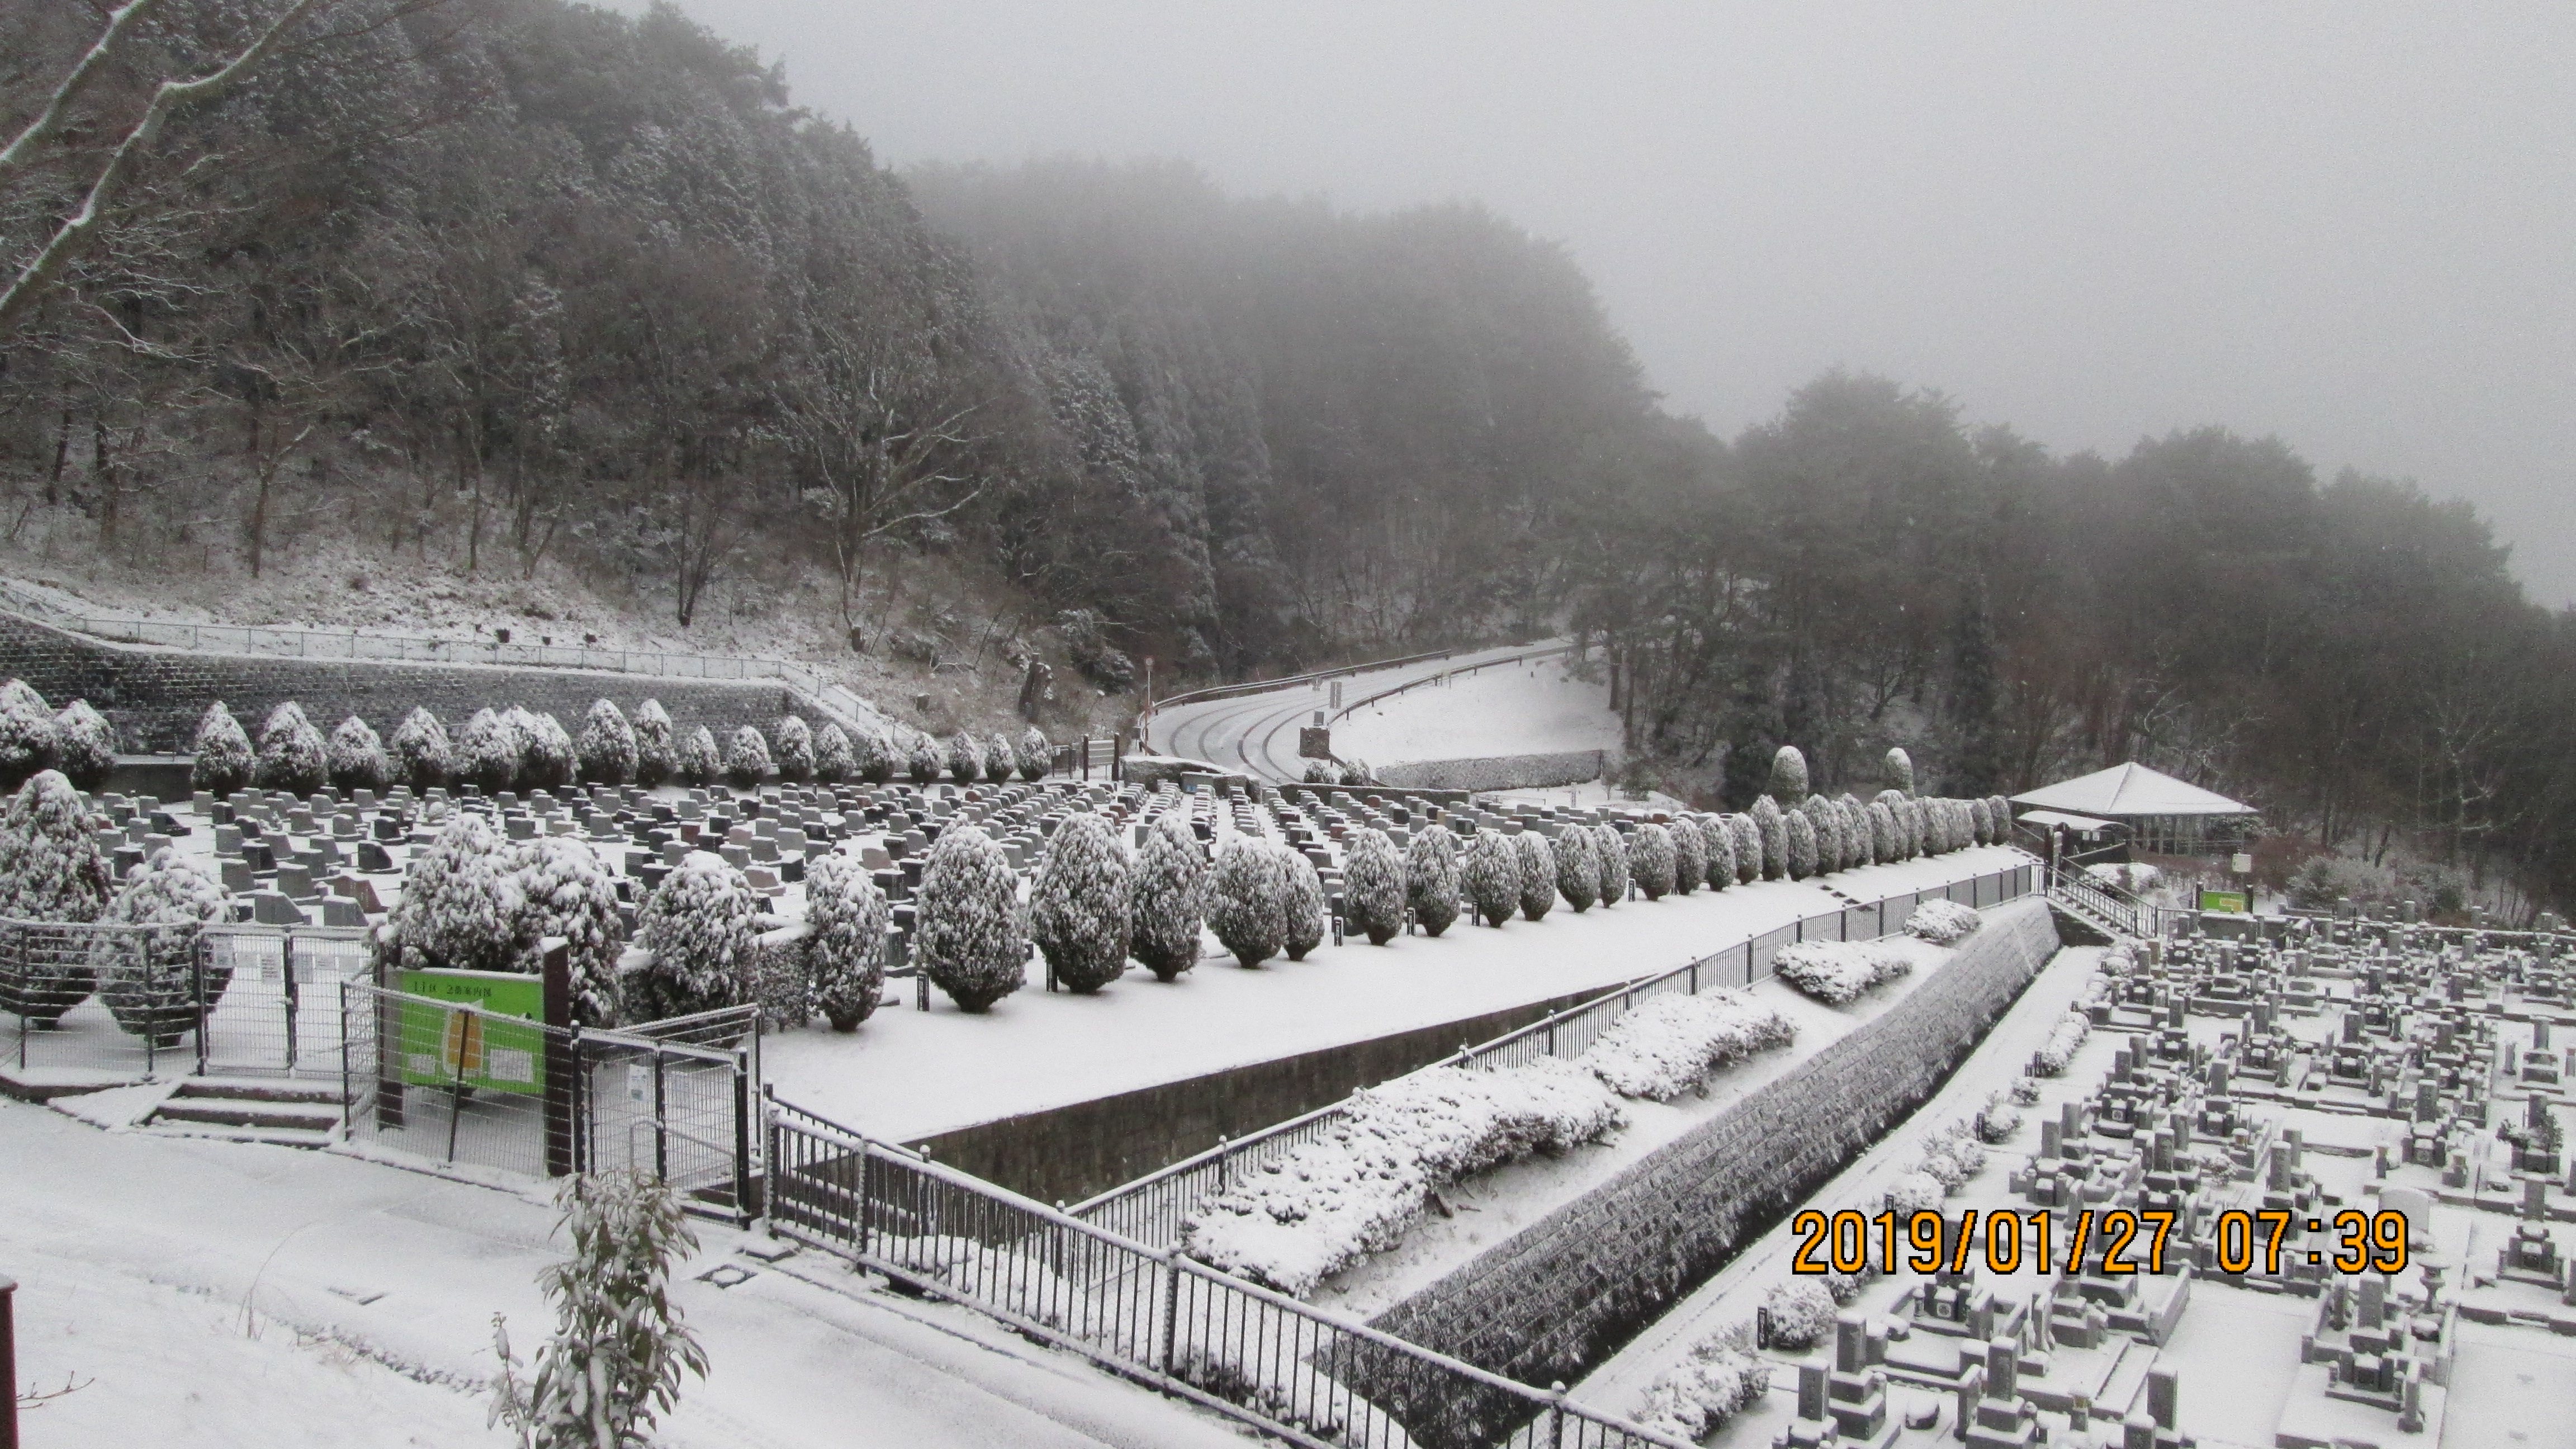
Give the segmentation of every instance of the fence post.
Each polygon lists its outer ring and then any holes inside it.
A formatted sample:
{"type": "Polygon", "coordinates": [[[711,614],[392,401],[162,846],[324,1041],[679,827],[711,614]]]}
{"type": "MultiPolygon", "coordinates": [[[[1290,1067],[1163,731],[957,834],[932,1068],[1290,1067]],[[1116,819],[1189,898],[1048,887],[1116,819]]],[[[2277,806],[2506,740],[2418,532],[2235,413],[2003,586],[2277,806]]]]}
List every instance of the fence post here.
{"type": "Polygon", "coordinates": [[[1166,1275],[1161,1341],[1160,1368],[1165,1377],[1172,1377],[1176,1353],[1180,1276],[1176,1253],[1168,1251],[1163,1255],[1166,1275]]]}
{"type": "Polygon", "coordinates": [[[205,986],[205,957],[213,950],[214,938],[201,932],[191,953],[191,993],[196,1012],[196,1076],[207,1075],[209,1054],[209,1017],[205,986]]]}
{"type": "Polygon", "coordinates": [[[19,1443],[16,1389],[17,1385],[14,1340],[14,1296],[17,1286],[14,1280],[0,1275],[0,1449],[18,1449],[19,1443]]]}
{"type": "Polygon", "coordinates": [[[746,1050],[737,1047],[733,1075],[735,1170],[735,1205],[737,1222],[746,1224],[758,1214],[754,1199],[750,1131],[750,1064],[746,1050]]]}

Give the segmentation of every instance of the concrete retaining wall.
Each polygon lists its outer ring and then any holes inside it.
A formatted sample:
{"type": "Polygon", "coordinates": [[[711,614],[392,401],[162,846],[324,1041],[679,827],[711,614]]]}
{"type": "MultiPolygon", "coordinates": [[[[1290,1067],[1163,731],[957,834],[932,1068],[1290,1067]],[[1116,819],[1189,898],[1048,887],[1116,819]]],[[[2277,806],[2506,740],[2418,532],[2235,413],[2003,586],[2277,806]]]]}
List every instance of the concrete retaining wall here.
{"type": "Polygon", "coordinates": [[[142,754],[185,752],[207,704],[221,698],[253,737],[276,704],[295,699],[326,734],[343,717],[357,713],[387,736],[414,707],[427,707],[452,729],[479,708],[517,705],[552,714],[575,733],[592,701],[606,696],[630,712],[646,698],[659,699],[681,728],[706,725],[722,737],[745,723],[768,730],[794,706],[793,695],[778,681],[704,681],[576,670],[316,660],[155,649],[107,643],[0,612],[0,677],[22,677],[56,707],[84,697],[116,726],[120,752],[142,754]]]}
{"type": "Polygon", "coordinates": [[[1574,1382],[1701,1283],[1935,1091],[2059,946],[2046,904],[2033,898],[1996,908],[1952,962],[1886,1012],[1583,1197],[1536,1222],[1377,1317],[1373,1326],[1527,1383],[1574,1382]]]}
{"type": "Polygon", "coordinates": [[[1396,763],[1371,767],[1374,777],[1382,784],[1399,788],[1475,791],[1544,788],[1581,783],[1603,777],[1608,763],[1605,750],[1396,763]]]}

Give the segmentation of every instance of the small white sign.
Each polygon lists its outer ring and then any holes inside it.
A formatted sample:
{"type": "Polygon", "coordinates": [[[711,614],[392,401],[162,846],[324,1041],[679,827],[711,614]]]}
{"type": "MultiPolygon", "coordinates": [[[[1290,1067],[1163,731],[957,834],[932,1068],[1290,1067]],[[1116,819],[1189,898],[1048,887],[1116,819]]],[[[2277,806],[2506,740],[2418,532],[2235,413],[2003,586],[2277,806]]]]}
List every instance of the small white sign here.
{"type": "Polygon", "coordinates": [[[2254,869],[2252,859],[2249,853],[2236,853],[2231,858],[2231,872],[2240,875],[2250,875],[2254,869]]]}
{"type": "Polygon", "coordinates": [[[534,1084],[536,1076],[533,1052],[523,1049],[493,1048],[488,1051],[487,1077],[492,1081],[525,1084],[534,1084]]]}
{"type": "Polygon", "coordinates": [[[650,1100],[651,1070],[643,1064],[635,1063],[627,1066],[627,1095],[631,1103],[644,1103],[650,1100]]]}

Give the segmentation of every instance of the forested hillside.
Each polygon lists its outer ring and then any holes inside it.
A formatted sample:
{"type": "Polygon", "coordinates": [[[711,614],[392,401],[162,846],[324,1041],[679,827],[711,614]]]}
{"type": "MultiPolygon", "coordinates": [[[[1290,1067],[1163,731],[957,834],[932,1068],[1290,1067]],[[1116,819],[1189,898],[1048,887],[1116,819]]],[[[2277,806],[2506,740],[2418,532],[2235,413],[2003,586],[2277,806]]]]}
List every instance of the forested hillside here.
{"type": "Polygon", "coordinates": [[[255,577],[317,538],[344,538],[476,577],[567,569],[685,631],[727,580],[789,571],[823,581],[830,632],[870,657],[976,647],[901,579],[928,568],[979,587],[1009,628],[1069,654],[1113,693],[1152,655],[1166,680],[1248,676],[1438,644],[1583,630],[1616,680],[1644,771],[1739,804],[1775,742],[1807,747],[1824,786],[1852,785],[1888,742],[1917,747],[1933,787],[1973,795],[2135,757],[2264,803],[2276,824],[2371,853],[2398,839],[2564,898],[2575,878],[2576,626],[2526,602],[2482,521],[2398,481],[2318,478],[2282,445],[2209,427],[2145,441],[2123,458],[2063,457],[1895,383],[1837,372],[1798,391],[1775,420],[1730,441],[1665,412],[1566,252],[1468,205],[1361,216],[1312,202],[1230,198],[1185,165],[1060,162],[891,174],[849,130],[795,107],[783,72],[664,8],[635,19],[547,0],[156,0],[81,69],[105,22],[91,6],[0,0],[0,237],[12,283],[0,309],[0,447],[12,539],[31,517],[77,519],[83,547],[128,569],[255,577]],[[182,104],[133,145],[157,83],[220,69],[283,17],[292,23],[230,90],[182,104]]]}

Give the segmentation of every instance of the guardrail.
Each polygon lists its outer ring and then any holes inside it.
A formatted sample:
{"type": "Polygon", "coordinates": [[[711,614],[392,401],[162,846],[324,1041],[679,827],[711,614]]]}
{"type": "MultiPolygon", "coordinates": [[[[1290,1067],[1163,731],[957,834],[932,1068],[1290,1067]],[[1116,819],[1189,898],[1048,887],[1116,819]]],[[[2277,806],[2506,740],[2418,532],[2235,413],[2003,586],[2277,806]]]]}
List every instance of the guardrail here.
{"type": "Polygon", "coordinates": [[[1461,674],[1471,676],[1485,668],[1525,663],[1533,660],[1574,652],[1578,646],[1570,642],[1526,651],[1498,659],[1482,661],[1459,671],[1447,671],[1431,677],[1412,681],[1350,701],[1329,717],[1333,722],[1345,718],[1359,708],[1403,693],[1415,688],[1444,684],[1461,674]]]}
{"type": "Polygon", "coordinates": [[[1423,662],[1453,656],[1455,649],[1441,649],[1408,656],[1274,678],[1205,687],[1151,701],[1139,716],[1140,724],[1162,709],[1178,704],[1203,702],[1280,689],[1302,684],[1423,662]]]}
{"type": "MultiPolygon", "coordinates": [[[[1927,900],[1947,899],[1981,908],[2028,896],[2040,887],[2044,865],[2034,861],[2007,870],[1804,918],[1678,967],[1617,986],[1590,1000],[1476,1046],[1469,1046],[1435,1066],[1513,1067],[1543,1056],[1575,1057],[1590,1047],[1609,1026],[1637,1005],[1663,994],[1748,985],[1766,975],[1779,948],[1802,941],[1876,939],[1899,931],[1914,909],[1927,900]]],[[[1070,1207],[1068,1214],[1150,1244],[1177,1245],[1182,1223],[1207,1196],[1224,1190],[1243,1171],[1301,1143],[1328,1135],[1338,1123],[1344,1106],[1335,1103],[1184,1159],[1070,1207]]]]}

